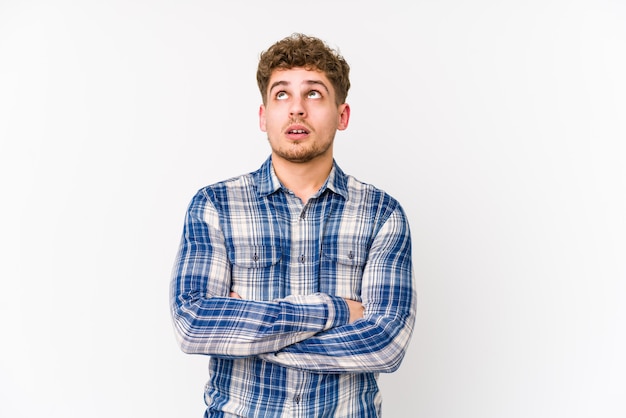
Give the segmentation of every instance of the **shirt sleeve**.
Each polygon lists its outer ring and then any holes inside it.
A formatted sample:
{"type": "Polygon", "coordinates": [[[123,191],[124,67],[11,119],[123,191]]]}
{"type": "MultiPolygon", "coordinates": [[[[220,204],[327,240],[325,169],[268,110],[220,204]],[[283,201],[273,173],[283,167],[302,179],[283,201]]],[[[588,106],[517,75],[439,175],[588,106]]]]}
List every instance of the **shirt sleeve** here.
{"type": "Polygon", "coordinates": [[[170,306],[176,335],[182,350],[187,353],[211,355],[228,358],[242,357],[277,351],[315,334],[348,323],[349,311],[344,300],[338,297],[319,293],[304,296],[288,296],[283,299],[265,302],[229,298],[231,266],[227,256],[224,237],[219,227],[219,216],[214,206],[208,199],[206,194],[200,191],[193,199],[188,208],[185,219],[183,234],[173,269],[170,291],[170,306]]]}
{"type": "Polygon", "coordinates": [[[386,221],[374,239],[363,274],[361,296],[365,311],[363,319],[325,331],[271,354],[261,355],[263,359],[285,366],[316,372],[334,373],[355,372],[389,373],[394,371],[399,367],[411,339],[416,313],[416,302],[411,255],[411,241],[408,223],[403,210],[399,206],[386,221]]]}

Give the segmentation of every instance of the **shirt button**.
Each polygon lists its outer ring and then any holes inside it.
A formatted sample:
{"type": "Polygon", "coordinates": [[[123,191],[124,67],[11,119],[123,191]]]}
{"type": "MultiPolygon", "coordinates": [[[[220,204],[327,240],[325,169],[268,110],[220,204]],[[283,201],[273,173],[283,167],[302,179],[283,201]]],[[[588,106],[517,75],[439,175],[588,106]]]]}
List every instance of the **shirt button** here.
{"type": "Polygon", "coordinates": [[[295,403],[299,403],[300,401],[300,395],[295,395],[294,397],[294,401],[295,403]]]}
{"type": "Polygon", "coordinates": [[[302,255],[299,257],[299,261],[302,263],[306,262],[305,261],[305,257],[306,256],[302,255]]]}

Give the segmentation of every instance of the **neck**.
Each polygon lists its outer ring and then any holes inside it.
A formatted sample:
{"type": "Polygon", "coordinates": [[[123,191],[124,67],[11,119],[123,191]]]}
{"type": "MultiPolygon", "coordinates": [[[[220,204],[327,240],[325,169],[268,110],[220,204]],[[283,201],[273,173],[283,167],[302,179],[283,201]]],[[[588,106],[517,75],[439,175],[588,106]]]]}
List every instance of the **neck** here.
{"type": "Polygon", "coordinates": [[[293,192],[304,203],[322,187],[329,175],[333,165],[332,158],[321,161],[317,160],[301,163],[290,162],[279,158],[273,158],[272,162],[274,170],[278,178],[284,186],[293,192]]]}

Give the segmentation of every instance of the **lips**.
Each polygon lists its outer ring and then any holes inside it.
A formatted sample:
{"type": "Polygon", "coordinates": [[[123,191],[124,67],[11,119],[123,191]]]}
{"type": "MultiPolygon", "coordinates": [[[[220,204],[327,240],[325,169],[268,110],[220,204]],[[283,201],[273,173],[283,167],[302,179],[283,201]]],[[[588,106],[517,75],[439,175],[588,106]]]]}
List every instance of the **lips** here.
{"type": "Polygon", "coordinates": [[[302,139],[308,136],[310,132],[309,128],[308,130],[304,125],[297,124],[299,125],[292,125],[288,127],[285,131],[285,134],[287,138],[294,140],[302,139]]]}
{"type": "Polygon", "coordinates": [[[296,135],[307,134],[310,132],[309,131],[305,126],[301,125],[292,125],[287,128],[286,133],[289,135],[295,134],[296,135]]]}

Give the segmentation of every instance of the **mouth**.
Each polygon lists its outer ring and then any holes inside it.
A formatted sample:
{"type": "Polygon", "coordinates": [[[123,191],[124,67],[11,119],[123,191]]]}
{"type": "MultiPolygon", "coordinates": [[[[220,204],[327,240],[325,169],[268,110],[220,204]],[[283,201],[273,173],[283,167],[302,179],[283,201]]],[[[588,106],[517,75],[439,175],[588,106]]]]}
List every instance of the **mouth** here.
{"type": "Polygon", "coordinates": [[[286,137],[293,140],[302,139],[309,135],[311,131],[304,126],[302,125],[290,125],[285,131],[285,133],[286,137]]]}

